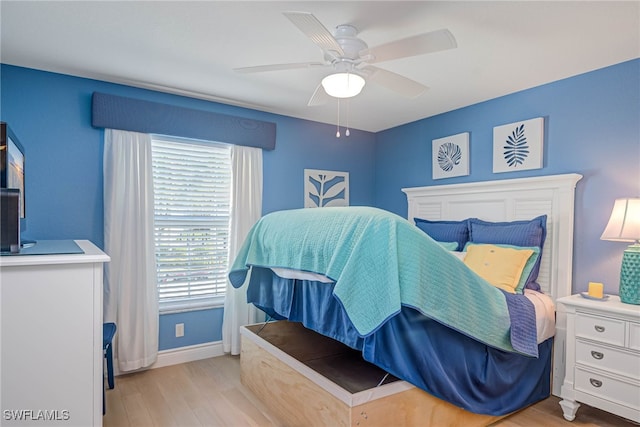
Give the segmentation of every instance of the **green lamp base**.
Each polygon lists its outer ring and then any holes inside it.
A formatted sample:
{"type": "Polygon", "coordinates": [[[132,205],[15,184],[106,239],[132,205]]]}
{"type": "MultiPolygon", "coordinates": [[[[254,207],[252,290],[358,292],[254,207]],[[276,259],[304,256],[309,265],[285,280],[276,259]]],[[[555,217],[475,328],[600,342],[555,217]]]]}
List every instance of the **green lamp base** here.
{"type": "Polygon", "coordinates": [[[624,252],[622,262],[620,279],[619,295],[622,303],[640,305],[640,244],[632,244],[624,252]]]}

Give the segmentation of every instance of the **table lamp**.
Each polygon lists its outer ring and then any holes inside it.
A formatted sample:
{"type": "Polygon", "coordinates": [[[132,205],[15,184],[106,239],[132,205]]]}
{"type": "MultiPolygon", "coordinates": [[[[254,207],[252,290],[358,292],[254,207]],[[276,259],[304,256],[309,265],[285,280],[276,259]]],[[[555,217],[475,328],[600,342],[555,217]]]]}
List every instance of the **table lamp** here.
{"type": "Polygon", "coordinates": [[[640,198],[623,198],[621,199],[616,199],[610,219],[601,237],[601,240],[628,242],[633,242],[624,252],[621,266],[619,296],[623,303],[640,305],[640,198]]]}

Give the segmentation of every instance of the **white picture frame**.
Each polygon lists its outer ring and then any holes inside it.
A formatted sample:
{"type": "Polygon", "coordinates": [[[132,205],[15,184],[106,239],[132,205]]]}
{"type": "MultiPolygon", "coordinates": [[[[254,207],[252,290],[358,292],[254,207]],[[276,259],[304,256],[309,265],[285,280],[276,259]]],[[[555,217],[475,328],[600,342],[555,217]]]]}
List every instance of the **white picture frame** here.
{"type": "Polygon", "coordinates": [[[432,177],[434,180],[469,175],[469,132],[462,133],[432,140],[432,177]]]}
{"type": "Polygon", "coordinates": [[[540,117],[527,120],[494,127],[493,132],[493,173],[500,173],[543,168],[544,118],[540,117]]]}
{"type": "Polygon", "coordinates": [[[304,169],[304,208],[313,208],[334,206],[349,206],[349,172],[308,169],[304,169]]]}

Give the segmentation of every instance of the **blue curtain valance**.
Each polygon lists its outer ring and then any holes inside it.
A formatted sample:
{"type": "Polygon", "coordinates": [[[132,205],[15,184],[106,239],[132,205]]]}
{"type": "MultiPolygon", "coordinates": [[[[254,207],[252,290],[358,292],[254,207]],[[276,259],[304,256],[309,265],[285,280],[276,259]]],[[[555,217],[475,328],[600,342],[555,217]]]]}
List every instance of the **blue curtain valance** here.
{"type": "Polygon", "coordinates": [[[92,99],[92,127],[107,128],[140,132],[222,142],[271,150],[275,149],[276,127],[275,123],[262,121],[159,103],[94,92],[92,99]]]}

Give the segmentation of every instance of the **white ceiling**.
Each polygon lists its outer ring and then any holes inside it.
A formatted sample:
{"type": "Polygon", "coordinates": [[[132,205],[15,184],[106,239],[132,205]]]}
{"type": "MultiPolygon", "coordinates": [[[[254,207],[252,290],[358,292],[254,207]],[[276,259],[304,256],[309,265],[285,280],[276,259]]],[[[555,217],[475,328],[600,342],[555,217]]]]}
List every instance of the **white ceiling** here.
{"type": "MultiPolygon", "coordinates": [[[[0,5],[1,59],[4,63],[187,95],[335,125],[338,113],[336,100],[322,106],[307,107],[307,102],[321,79],[328,71],[324,69],[304,69],[248,74],[234,73],[233,68],[278,63],[322,61],[322,51],[283,15],[283,11],[311,11],[331,32],[339,24],[352,24],[360,30],[359,36],[372,47],[391,41],[442,28],[450,29],[459,44],[456,49],[375,64],[431,87],[418,98],[409,99],[371,83],[367,84],[360,95],[350,100],[349,123],[351,127],[374,132],[585,72],[640,57],[640,2],[582,1],[517,2],[347,1],[334,2],[324,1],[202,1],[198,2],[176,1],[2,1],[0,5]]],[[[341,122],[346,122],[346,106],[343,102],[341,122]]]]}

